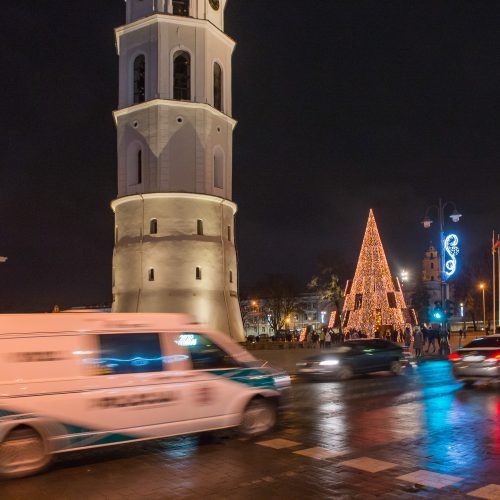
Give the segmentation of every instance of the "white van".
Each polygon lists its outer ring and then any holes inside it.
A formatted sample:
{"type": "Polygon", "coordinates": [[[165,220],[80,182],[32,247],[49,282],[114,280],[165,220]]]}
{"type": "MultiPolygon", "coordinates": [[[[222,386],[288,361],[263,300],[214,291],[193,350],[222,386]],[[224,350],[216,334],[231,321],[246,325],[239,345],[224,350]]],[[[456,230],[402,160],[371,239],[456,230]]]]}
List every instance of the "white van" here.
{"type": "Polygon", "coordinates": [[[238,426],[244,435],[253,436],[264,433],[274,427],[278,408],[284,401],[291,385],[287,374],[263,366],[245,350],[226,336],[191,322],[188,316],[171,314],[83,313],[0,315],[0,475],[7,477],[20,477],[36,473],[48,465],[53,454],[88,448],[238,426]]]}

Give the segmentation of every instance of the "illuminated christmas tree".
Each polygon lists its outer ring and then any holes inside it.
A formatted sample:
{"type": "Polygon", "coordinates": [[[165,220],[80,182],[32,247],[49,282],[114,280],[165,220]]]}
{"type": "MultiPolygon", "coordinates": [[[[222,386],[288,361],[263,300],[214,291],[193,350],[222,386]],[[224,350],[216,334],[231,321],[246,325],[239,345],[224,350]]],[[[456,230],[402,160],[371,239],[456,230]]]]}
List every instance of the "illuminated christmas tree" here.
{"type": "Polygon", "coordinates": [[[392,278],[374,216],[373,211],[370,209],[367,225],[356,270],[354,280],[347,284],[344,308],[344,319],[343,326],[349,329],[361,330],[370,335],[377,329],[384,331],[388,328],[402,328],[413,321],[407,309],[399,280],[392,278]]]}

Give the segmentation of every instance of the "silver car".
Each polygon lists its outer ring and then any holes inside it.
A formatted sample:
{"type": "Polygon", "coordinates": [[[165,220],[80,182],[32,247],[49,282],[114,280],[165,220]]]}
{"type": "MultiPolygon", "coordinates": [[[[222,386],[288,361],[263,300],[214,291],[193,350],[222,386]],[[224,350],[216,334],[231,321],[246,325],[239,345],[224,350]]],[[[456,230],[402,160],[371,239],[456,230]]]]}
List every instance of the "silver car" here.
{"type": "Polygon", "coordinates": [[[449,355],[449,359],[453,362],[453,372],[456,378],[462,381],[467,385],[471,385],[479,381],[496,382],[500,381],[500,334],[475,339],[464,347],[449,355]]]}

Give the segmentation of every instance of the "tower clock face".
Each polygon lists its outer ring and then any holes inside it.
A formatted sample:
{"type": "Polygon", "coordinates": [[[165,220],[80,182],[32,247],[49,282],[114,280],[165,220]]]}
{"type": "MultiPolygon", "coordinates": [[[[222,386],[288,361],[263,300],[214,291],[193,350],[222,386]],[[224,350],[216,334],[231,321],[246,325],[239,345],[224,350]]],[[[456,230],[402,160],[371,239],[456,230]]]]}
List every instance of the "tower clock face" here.
{"type": "Polygon", "coordinates": [[[214,10],[218,10],[220,6],[220,0],[209,0],[209,2],[211,6],[214,10]]]}

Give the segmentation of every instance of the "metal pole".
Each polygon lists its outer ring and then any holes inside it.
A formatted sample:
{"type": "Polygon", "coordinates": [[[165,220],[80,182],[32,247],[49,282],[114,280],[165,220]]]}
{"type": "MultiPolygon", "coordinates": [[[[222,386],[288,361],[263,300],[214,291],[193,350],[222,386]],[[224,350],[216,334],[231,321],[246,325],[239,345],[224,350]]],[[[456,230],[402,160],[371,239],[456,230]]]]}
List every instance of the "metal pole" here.
{"type": "Polygon", "coordinates": [[[482,289],[483,295],[483,327],[486,328],[486,321],[485,304],[485,289],[484,285],[482,289]]]}
{"type": "MultiPolygon", "coordinates": [[[[446,260],[445,256],[444,239],[444,209],[441,197],[439,200],[439,222],[440,226],[441,258],[441,306],[443,311],[445,307],[446,295],[446,281],[445,264],[446,260]]],[[[443,317],[443,329],[446,329],[447,318],[443,317]]]]}
{"type": "Polygon", "coordinates": [[[493,302],[493,334],[497,333],[496,332],[496,279],[495,258],[496,260],[495,237],[495,233],[493,230],[492,243],[492,268],[493,302]]]}
{"type": "MultiPolygon", "coordinates": [[[[498,261],[497,264],[498,284],[498,316],[497,314],[498,325],[496,325],[500,327],[500,246],[498,246],[500,240],[500,236],[498,234],[497,236],[496,247],[495,247],[497,254],[498,261]]],[[[496,276],[495,279],[497,278],[496,276]]]]}

